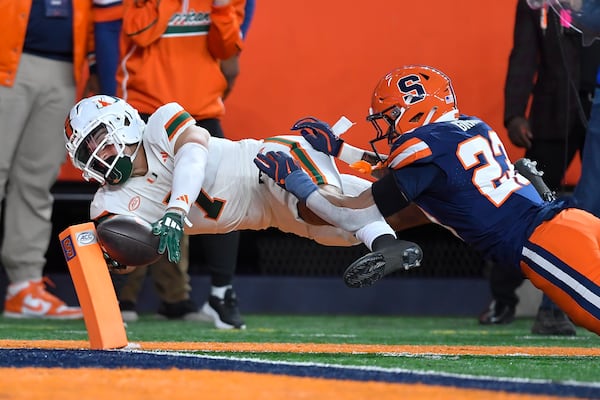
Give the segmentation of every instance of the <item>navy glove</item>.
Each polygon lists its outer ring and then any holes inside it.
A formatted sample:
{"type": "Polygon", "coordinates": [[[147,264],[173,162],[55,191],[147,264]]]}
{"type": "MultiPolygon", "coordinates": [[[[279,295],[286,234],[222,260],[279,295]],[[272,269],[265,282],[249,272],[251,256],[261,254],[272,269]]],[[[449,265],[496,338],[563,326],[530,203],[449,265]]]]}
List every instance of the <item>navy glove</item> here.
{"type": "Polygon", "coordinates": [[[184,223],[185,217],[182,213],[174,212],[166,212],[162,218],[152,224],[152,234],[159,236],[158,254],[164,254],[166,250],[168,253],[168,258],[170,262],[179,262],[181,258],[181,254],[180,243],[184,233],[184,223]]]}
{"type": "Polygon", "coordinates": [[[309,195],[319,188],[312,180],[288,154],[280,151],[276,152],[270,151],[265,154],[259,153],[254,160],[255,165],[264,173],[274,180],[279,186],[290,192],[303,202],[309,195]]]}
{"type": "Polygon", "coordinates": [[[291,157],[281,151],[277,152],[270,151],[265,154],[259,153],[254,160],[255,165],[264,173],[272,179],[281,187],[285,189],[285,180],[293,171],[300,170],[300,168],[291,157]]]}
{"type": "Polygon", "coordinates": [[[312,117],[307,117],[297,121],[292,127],[291,130],[295,131],[300,130],[301,135],[310,143],[313,148],[321,152],[337,157],[339,154],[344,141],[336,135],[333,132],[330,126],[325,122],[312,117]]]}

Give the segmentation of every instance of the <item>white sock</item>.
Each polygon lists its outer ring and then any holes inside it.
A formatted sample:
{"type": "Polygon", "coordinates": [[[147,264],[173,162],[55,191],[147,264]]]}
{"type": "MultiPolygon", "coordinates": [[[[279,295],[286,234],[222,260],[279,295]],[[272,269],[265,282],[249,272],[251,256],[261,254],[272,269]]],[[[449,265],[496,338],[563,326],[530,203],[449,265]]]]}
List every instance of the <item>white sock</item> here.
{"type": "Polygon", "coordinates": [[[222,299],[224,298],[225,293],[227,290],[232,288],[232,285],[228,285],[220,287],[212,286],[211,287],[211,295],[219,298],[222,299]]]}
{"type": "Polygon", "coordinates": [[[355,232],[355,236],[360,240],[372,251],[372,245],[374,240],[378,237],[385,234],[389,234],[396,237],[396,235],[392,228],[386,223],[383,221],[375,221],[366,225],[355,232]]]}
{"type": "Polygon", "coordinates": [[[15,295],[22,290],[28,287],[31,281],[38,281],[36,280],[25,280],[27,281],[23,281],[10,284],[7,289],[7,293],[10,297],[11,296],[15,295]]]}

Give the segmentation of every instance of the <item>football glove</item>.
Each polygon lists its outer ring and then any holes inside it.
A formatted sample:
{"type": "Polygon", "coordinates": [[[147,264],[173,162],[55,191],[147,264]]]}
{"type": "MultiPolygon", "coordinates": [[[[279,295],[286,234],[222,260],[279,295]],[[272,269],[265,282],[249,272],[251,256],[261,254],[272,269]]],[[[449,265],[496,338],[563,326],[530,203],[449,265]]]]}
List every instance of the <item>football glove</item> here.
{"type": "Polygon", "coordinates": [[[184,225],[185,217],[182,213],[170,211],[167,211],[161,219],[152,224],[152,234],[159,236],[158,254],[164,254],[166,250],[168,254],[168,261],[177,263],[181,260],[181,254],[180,243],[184,233],[184,225]]]}
{"type": "Polygon", "coordinates": [[[281,187],[285,189],[285,181],[289,174],[290,174],[294,171],[301,169],[300,168],[291,157],[281,151],[277,152],[270,151],[265,154],[258,153],[254,161],[255,165],[264,173],[272,179],[281,187]]]}
{"type": "Polygon", "coordinates": [[[325,122],[313,117],[307,117],[297,121],[290,129],[294,131],[300,130],[301,135],[310,143],[313,148],[323,153],[337,157],[340,153],[344,141],[334,133],[329,125],[325,122]]]}
{"type": "Polygon", "coordinates": [[[259,153],[254,160],[255,165],[264,173],[272,179],[281,187],[295,195],[299,200],[304,201],[313,192],[319,188],[311,179],[289,155],[280,151],[276,152],[270,151],[265,154],[259,153]]]}

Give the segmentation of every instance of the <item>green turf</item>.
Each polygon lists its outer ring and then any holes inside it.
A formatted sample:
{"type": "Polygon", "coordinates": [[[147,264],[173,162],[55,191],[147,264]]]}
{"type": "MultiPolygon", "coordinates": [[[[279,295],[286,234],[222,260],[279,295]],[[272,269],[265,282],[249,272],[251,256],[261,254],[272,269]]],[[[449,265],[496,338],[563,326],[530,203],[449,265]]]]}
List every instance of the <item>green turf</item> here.
{"type": "MultiPolygon", "coordinates": [[[[510,325],[485,327],[477,324],[475,318],[388,317],[246,315],[247,329],[243,331],[220,331],[205,323],[158,320],[151,316],[143,316],[140,321],[128,324],[127,331],[129,341],[186,341],[304,343],[400,344],[446,345],[487,345],[589,347],[595,348],[600,346],[600,337],[579,328],[576,337],[558,337],[536,336],[529,333],[533,319],[518,319],[510,325]]],[[[451,356],[419,356],[403,354],[311,354],[265,353],[218,353],[221,355],[276,360],[329,363],[345,365],[374,366],[501,377],[550,379],[560,381],[597,382],[600,375],[600,357],[451,356]]],[[[0,339],[53,339],[86,340],[87,335],[83,321],[53,321],[0,319],[0,339]]]]}

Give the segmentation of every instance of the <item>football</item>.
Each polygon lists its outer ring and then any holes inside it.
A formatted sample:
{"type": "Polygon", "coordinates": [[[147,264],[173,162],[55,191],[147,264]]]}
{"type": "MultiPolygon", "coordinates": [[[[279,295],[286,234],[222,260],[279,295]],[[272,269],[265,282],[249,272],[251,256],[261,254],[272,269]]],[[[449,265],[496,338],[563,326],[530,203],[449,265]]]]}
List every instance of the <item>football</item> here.
{"type": "Polygon", "coordinates": [[[115,215],[104,220],[99,223],[96,228],[99,241],[104,250],[116,261],[127,266],[144,266],[156,262],[162,255],[157,252],[159,241],[159,237],[153,234],[151,224],[138,217],[130,215],[115,215]]]}

